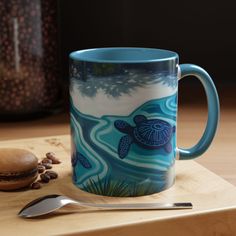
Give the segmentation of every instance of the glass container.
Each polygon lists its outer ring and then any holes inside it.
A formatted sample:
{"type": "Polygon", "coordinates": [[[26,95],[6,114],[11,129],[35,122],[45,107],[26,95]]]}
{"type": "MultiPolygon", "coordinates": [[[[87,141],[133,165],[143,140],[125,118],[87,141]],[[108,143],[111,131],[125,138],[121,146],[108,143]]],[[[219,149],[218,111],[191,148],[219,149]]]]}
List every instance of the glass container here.
{"type": "Polygon", "coordinates": [[[58,24],[58,2],[55,0],[1,0],[0,3],[0,117],[6,117],[10,118],[23,116],[33,114],[41,114],[53,111],[58,105],[60,98],[59,57],[58,24]]]}

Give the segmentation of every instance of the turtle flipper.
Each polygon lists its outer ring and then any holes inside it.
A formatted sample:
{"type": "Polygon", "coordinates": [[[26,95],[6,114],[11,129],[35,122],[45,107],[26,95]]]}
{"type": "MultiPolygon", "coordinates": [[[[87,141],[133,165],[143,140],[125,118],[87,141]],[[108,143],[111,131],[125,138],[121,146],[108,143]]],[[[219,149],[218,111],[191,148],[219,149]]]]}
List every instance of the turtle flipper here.
{"type": "Polygon", "coordinates": [[[132,145],[133,140],[131,136],[127,135],[123,136],[120,140],[118,147],[118,154],[121,159],[124,159],[128,154],[130,147],[131,143],[132,145]]]}
{"type": "Polygon", "coordinates": [[[172,150],[172,146],[170,142],[168,142],[164,147],[165,151],[168,153],[170,153],[172,150]]]}
{"type": "Polygon", "coordinates": [[[176,126],[173,126],[172,131],[172,133],[175,133],[176,131],[176,126]]]}
{"type": "Polygon", "coordinates": [[[74,152],[71,158],[71,163],[74,168],[77,164],[77,158],[75,153],[74,152]]]}
{"type": "Polygon", "coordinates": [[[133,127],[126,122],[127,121],[120,120],[116,120],[114,123],[115,128],[119,130],[120,132],[129,134],[133,131],[133,127]]]}
{"type": "Polygon", "coordinates": [[[73,168],[73,172],[72,177],[74,183],[76,183],[77,179],[77,176],[75,168],[73,168]]]}
{"type": "Polygon", "coordinates": [[[78,152],[77,153],[77,158],[80,163],[84,168],[89,169],[92,167],[92,166],[88,159],[82,154],[78,152]]]}

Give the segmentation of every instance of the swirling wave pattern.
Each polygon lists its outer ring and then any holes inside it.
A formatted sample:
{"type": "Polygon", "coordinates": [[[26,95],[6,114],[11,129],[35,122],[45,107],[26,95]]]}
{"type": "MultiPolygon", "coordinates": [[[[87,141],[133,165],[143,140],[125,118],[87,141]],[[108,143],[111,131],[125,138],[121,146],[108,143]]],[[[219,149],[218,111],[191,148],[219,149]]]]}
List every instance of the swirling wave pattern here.
{"type": "Polygon", "coordinates": [[[136,144],[131,144],[128,156],[124,159],[120,159],[117,152],[119,140],[125,135],[114,127],[114,123],[117,119],[125,121],[135,128],[134,117],[141,114],[150,119],[158,118],[167,122],[173,127],[176,125],[177,93],[172,96],[151,100],[143,104],[128,116],[111,116],[107,115],[99,118],[81,113],[71,102],[71,125],[73,145],[74,152],[79,152],[87,158],[91,164],[92,168],[87,169],[78,163],[74,168],[74,183],[80,188],[92,192],[105,195],[120,196],[132,196],[149,194],[160,191],[172,185],[173,182],[176,141],[176,135],[173,135],[170,141],[173,150],[168,154],[163,148],[151,150],[143,148],[136,144]]]}

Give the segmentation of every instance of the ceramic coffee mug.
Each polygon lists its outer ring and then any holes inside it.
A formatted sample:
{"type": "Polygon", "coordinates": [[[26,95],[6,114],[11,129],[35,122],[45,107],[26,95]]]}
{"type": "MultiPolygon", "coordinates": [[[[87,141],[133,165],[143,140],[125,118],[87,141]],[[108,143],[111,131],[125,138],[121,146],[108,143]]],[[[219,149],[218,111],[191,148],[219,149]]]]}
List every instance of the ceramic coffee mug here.
{"type": "Polygon", "coordinates": [[[211,78],[205,70],[193,64],[184,64],[180,65],[177,53],[165,50],[142,48],[98,48],[71,52],[70,57],[70,83],[72,147],[72,157],[73,181],[76,186],[85,191],[101,195],[116,196],[140,196],[159,192],[173,185],[175,177],[174,165],[176,159],[184,160],[196,158],[206,151],[213,139],[217,128],[219,113],[219,104],[217,92],[211,78]],[[208,119],[205,131],[199,142],[194,146],[188,149],[181,149],[176,146],[178,85],[178,80],[189,75],[196,76],[203,85],[207,96],[208,106],[208,119]]]}

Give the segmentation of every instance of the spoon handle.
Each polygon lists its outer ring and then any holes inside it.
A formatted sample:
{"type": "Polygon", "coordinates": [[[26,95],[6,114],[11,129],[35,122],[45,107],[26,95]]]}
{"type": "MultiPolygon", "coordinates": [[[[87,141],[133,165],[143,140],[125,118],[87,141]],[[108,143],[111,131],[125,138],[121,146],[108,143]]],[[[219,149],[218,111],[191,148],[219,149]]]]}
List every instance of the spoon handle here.
{"type": "Polygon", "coordinates": [[[149,209],[160,209],[158,210],[165,209],[190,209],[193,207],[192,203],[188,202],[174,203],[144,203],[118,204],[102,204],[86,203],[82,202],[84,203],[79,202],[78,204],[81,205],[88,207],[93,207],[105,209],[109,209],[126,210],[130,210],[149,209]]]}

